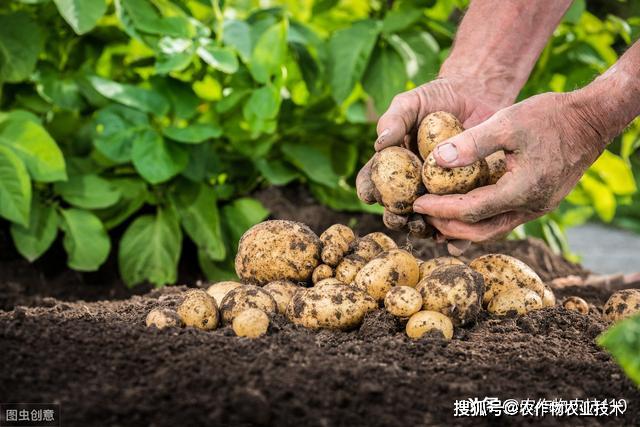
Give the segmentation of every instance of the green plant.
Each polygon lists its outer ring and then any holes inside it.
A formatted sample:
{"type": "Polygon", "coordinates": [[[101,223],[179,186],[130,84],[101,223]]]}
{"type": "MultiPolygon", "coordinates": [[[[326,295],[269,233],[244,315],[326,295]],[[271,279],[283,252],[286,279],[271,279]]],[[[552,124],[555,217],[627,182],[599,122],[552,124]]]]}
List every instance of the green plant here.
{"type": "Polygon", "coordinates": [[[635,315],[616,324],[598,337],[597,343],[609,351],[630,379],[631,379],[640,387],[640,315],[635,315]]]}

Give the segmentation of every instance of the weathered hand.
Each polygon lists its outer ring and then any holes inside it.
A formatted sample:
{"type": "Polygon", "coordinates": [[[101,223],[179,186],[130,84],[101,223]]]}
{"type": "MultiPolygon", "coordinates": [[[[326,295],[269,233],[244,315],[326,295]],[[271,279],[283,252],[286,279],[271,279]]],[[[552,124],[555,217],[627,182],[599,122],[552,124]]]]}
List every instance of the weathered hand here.
{"type": "Polygon", "coordinates": [[[414,211],[426,215],[426,220],[447,237],[477,241],[484,241],[502,236],[520,224],[540,216],[556,207],[576,184],[585,171],[596,159],[604,149],[607,136],[602,133],[603,126],[598,117],[587,113],[578,91],[565,94],[549,93],[533,97],[500,111],[484,122],[438,145],[433,152],[436,163],[443,167],[464,167],[501,149],[506,153],[507,172],[496,184],[478,188],[464,195],[424,195],[414,202],[414,211]]]}

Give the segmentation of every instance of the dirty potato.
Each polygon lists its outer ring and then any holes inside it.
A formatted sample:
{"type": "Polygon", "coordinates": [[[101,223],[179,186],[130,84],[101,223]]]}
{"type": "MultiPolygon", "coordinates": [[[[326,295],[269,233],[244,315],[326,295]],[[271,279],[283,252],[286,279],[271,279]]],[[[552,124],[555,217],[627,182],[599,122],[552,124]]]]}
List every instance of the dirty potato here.
{"type": "Polygon", "coordinates": [[[343,283],[348,284],[352,283],[360,269],[367,263],[365,260],[358,256],[354,255],[349,255],[344,258],[336,268],[334,277],[339,281],[343,283]]]}
{"type": "Polygon", "coordinates": [[[234,281],[224,281],[215,283],[208,287],[206,291],[210,296],[214,298],[218,307],[220,307],[222,300],[227,293],[233,289],[237,287],[242,286],[242,283],[234,281]]]}
{"type": "Polygon", "coordinates": [[[486,157],[485,160],[487,163],[489,174],[487,185],[491,185],[496,184],[501,177],[505,174],[507,170],[506,159],[505,155],[503,151],[498,151],[486,157]]]}
{"type": "Polygon", "coordinates": [[[492,298],[486,310],[491,313],[499,316],[503,316],[513,312],[523,315],[531,311],[543,308],[542,300],[539,294],[530,289],[523,287],[512,287],[497,294],[492,298]]]}
{"type": "Polygon", "coordinates": [[[397,245],[394,240],[383,232],[373,232],[368,234],[363,237],[365,239],[370,239],[376,242],[382,249],[382,251],[388,251],[392,249],[396,249],[397,245]]]}
{"type": "Polygon", "coordinates": [[[413,255],[406,251],[401,249],[393,249],[378,256],[365,265],[357,274],[354,280],[354,285],[358,288],[366,292],[378,301],[382,301],[389,290],[395,286],[406,286],[415,287],[418,282],[419,276],[418,264],[413,255]]]}
{"type": "Polygon", "coordinates": [[[406,325],[406,332],[409,337],[413,339],[417,339],[429,332],[434,331],[439,331],[446,340],[450,340],[453,336],[453,325],[450,319],[441,313],[432,311],[419,311],[411,316],[406,325]]]}
{"type": "Polygon", "coordinates": [[[640,289],[626,289],[618,291],[611,295],[611,296],[603,307],[603,318],[608,321],[615,322],[640,312],[640,289]]]}
{"type": "Polygon", "coordinates": [[[578,312],[584,315],[589,314],[589,306],[587,302],[583,299],[579,297],[575,296],[572,296],[565,298],[562,304],[565,309],[578,312]]]}
{"type": "Polygon", "coordinates": [[[440,143],[463,132],[464,128],[460,122],[453,114],[443,111],[439,111],[427,115],[421,122],[418,129],[417,140],[418,150],[422,159],[426,159],[436,146],[440,143]]]}
{"type": "Polygon", "coordinates": [[[463,325],[476,319],[482,308],[482,299],[484,291],[484,281],[481,275],[465,265],[446,265],[436,269],[429,275],[420,281],[416,287],[423,297],[423,310],[436,311],[449,317],[455,325],[463,325]]]}
{"type": "Polygon", "coordinates": [[[290,280],[296,282],[305,282],[310,280],[314,268],[319,264],[322,246],[319,237],[307,226],[298,222],[281,220],[270,220],[258,224],[252,227],[244,234],[240,240],[235,262],[236,273],[244,281],[262,285],[275,280],[290,280]]]}
{"type": "Polygon", "coordinates": [[[312,283],[316,283],[322,280],[333,277],[334,273],[333,269],[329,265],[325,264],[321,264],[314,269],[312,276],[312,283]]]}
{"type": "Polygon", "coordinates": [[[513,287],[527,288],[532,290],[538,294],[541,299],[544,294],[544,283],[536,273],[527,265],[523,262],[513,257],[502,254],[488,254],[479,257],[470,262],[469,266],[474,270],[482,274],[485,284],[485,291],[483,301],[485,307],[495,295],[513,287]]]}
{"type": "Polygon", "coordinates": [[[241,312],[233,319],[232,328],[236,335],[240,337],[256,338],[266,334],[270,323],[268,315],[262,310],[254,308],[249,308],[241,312]]]}
{"type": "Polygon", "coordinates": [[[321,286],[305,289],[295,294],[287,307],[287,317],[292,323],[313,329],[324,328],[342,330],[348,330],[360,325],[366,313],[377,308],[376,301],[364,292],[354,287],[341,284],[326,283],[321,286]]]}
{"type": "Polygon", "coordinates": [[[361,258],[367,262],[374,258],[385,250],[373,239],[369,237],[364,237],[359,239],[354,243],[351,255],[361,258]]]}
{"type": "Polygon", "coordinates": [[[304,288],[290,281],[282,280],[278,280],[269,283],[262,288],[270,294],[275,301],[277,306],[277,311],[282,314],[285,313],[287,305],[294,294],[304,288]]]}
{"type": "Polygon", "coordinates": [[[331,278],[323,279],[315,284],[314,287],[320,287],[327,284],[334,284],[343,286],[347,285],[345,283],[333,277],[331,278]]]}
{"type": "Polygon", "coordinates": [[[371,168],[371,178],[379,194],[379,202],[392,213],[399,214],[407,214],[413,212],[413,201],[425,193],[421,175],[422,163],[418,157],[409,150],[399,147],[388,147],[374,155],[371,168]]]}
{"type": "Polygon", "coordinates": [[[322,262],[332,267],[335,267],[349,251],[351,245],[355,240],[355,235],[352,229],[345,225],[341,224],[334,224],[328,228],[319,236],[323,246],[321,256],[322,262]]]}
{"type": "Polygon", "coordinates": [[[269,292],[260,287],[253,285],[243,285],[232,290],[225,296],[221,304],[220,308],[222,319],[225,324],[231,323],[236,316],[241,312],[250,308],[256,308],[261,310],[270,315],[276,312],[277,308],[276,302],[269,292]]]}
{"type": "Polygon", "coordinates": [[[421,294],[414,287],[404,286],[395,286],[387,293],[384,299],[384,306],[389,313],[400,318],[406,318],[420,311],[423,302],[421,294]]]}
{"type": "Polygon", "coordinates": [[[489,178],[489,169],[484,159],[478,161],[468,166],[453,168],[443,168],[437,164],[431,153],[423,165],[422,172],[422,179],[425,187],[429,193],[441,195],[450,194],[464,194],[476,188],[486,185],[489,178]]]}
{"type": "Polygon", "coordinates": [[[550,287],[546,284],[544,284],[544,293],[543,291],[542,299],[543,307],[547,308],[548,307],[554,307],[556,304],[556,298],[554,293],[550,287]]]}
{"type": "Polygon", "coordinates": [[[160,308],[156,308],[151,310],[148,314],[146,318],[146,326],[149,327],[154,326],[159,329],[162,329],[166,327],[177,327],[181,326],[182,322],[180,318],[177,313],[173,310],[160,308]]]}
{"type": "Polygon", "coordinates": [[[184,300],[177,309],[177,313],[182,321],[186,326],[190,326],[205,330],[212,330],[217,327],[219,320],[219,312],[215,300],[205,291],[201,289],[194,289],[186,292],[184,300]]]}
{"type": "Polygon", "coordinates": [[[420,265],[420,280],[421,280],[427,277],[437,268],[442,266],[451,265],[465,265],[464,262],[457,258],[450,256],[445,256],[441,257],[438,257],[423,261],[420,265]]]}

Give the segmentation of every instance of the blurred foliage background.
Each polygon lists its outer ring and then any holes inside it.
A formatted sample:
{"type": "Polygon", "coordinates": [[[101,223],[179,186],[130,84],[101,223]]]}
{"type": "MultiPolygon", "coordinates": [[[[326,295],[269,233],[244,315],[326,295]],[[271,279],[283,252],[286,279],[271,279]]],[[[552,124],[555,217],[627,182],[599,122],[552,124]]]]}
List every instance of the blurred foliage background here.
{"type": "MultiPolygon", "coordinates": [[[[149,280],[157,286],[175,282],[184,239],[191,239],[198,248],[199,265],[211,280],[233,276],[232,259],[239,236],[250,226],[268,217],[268,211],[250,195],[259,187],[302,182],[319,202],[337,210],[379,212],[379,208],[361,204],[354,194],[354,179],[358,169],[370,157],[376,128],[371,118],[385,110],[393,95],[433,79],[450,48],[457,25],[468,2],[463,0],[370,1],[354,0],[253,1],[181,0],[13,0],[0,3],[0,217],[11,223],[11,235],[19,252],[33,262],[61,235],[71,269],[93,272],[103,264],[111,251],[117,251],[122,278],[130,286],[149,280]]],[[[576,0],[541,56],[521,97],[547,91],[565,91],[580,87],[611,65],[640,32],[640,7],[637,2],[576,0]]],[[[594,218],[640,232],[640,197],[637,193],[640,161],[635,154],[640,143],[640,124],[636,123],[611,145],[558,210],[515,231],[514,236],[532,235],[544,238],[554,250],[570,255],[563,230],[594,218]]]]}

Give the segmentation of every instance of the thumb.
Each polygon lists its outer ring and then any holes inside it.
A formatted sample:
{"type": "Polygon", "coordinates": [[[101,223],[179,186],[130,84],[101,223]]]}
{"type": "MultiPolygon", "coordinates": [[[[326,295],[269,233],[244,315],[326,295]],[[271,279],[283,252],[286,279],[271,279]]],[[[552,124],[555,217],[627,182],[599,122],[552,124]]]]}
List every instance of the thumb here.
{"type": "Polygon", "coordinates": [[[481,159],[497,151],[502,150],[508,151],[502,139],[491,124],[491,120],[480,125],[465,131],[441,143],[433,150],[432,155],[435,161],[439,166],[448,168],[468,166],[481,159]]]}

